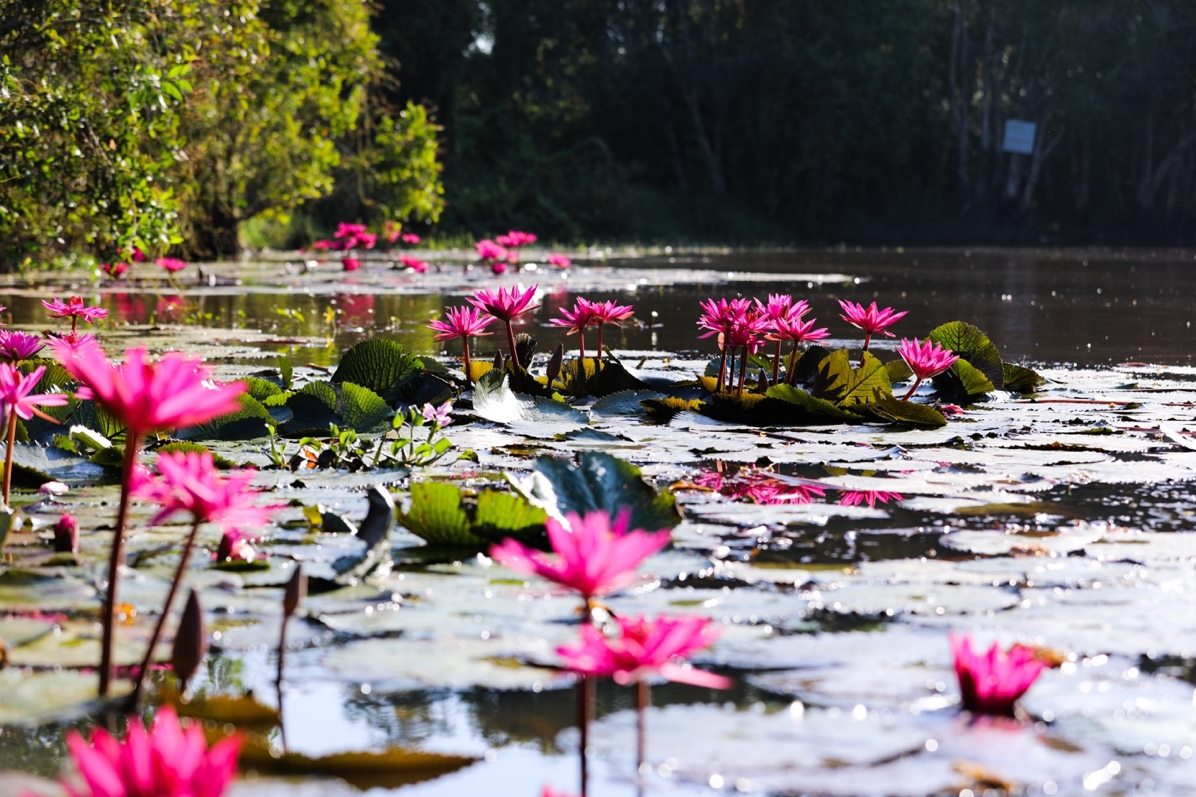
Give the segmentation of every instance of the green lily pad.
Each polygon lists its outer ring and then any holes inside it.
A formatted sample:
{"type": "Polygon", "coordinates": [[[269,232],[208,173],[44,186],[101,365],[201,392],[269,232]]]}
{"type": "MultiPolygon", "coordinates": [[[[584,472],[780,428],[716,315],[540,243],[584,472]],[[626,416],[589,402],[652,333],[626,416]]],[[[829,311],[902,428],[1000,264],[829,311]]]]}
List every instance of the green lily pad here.
{"type": "Polygon", "coordinates": [[[349,382],[336,384],[328,382],[314,382],[306,385],[287,400],[287,406],[294,414],[281,428],[282,433],[292,437],[307,434],[325,434],[330,424],[352,428],[357,431],[366,431],[376,426],[391,415],[391,407],[378,394],[366,387],[349,382]]]}
{"type": "Polygon", "coordinates": [[[1003,362],[999,351],[985,333],[976,326],[960,321],[954,321],[938,326],[928,335],[928,339],[939,345],[952,351],[984,374],[996,389],[1004,386],[1004,373],[1003,362]]]}
{"type": "Polygon", "coordinates": [[[510,536],[528,542],[541,542],[547,513],[516,493],[484,488],[472,496],[453,483],[426,481],[411,484],[411,508],[400,516],[400,521],[407,529],[431,544],[459,547],[481,548],[510,536]]]}
{"type": "Polygon", "coordinates": [[[567,405],[545,397],[514,393],[509,386],[509,374],[493,370],[479,379],[473,392],[474,412],[482,419],[501,424],[529,437],[548,438],[584,427],[589,422],[585,413],[567,405]]]}
{"type": "Polygon", "coordinates": [[[642,381],[630,374],[622,364],[615,357],[606,357],[599,363],[595,358],[587,357],[583,362],[575,357],[564,359],[560,375],[553,387],[564,393],[574,396],[605,396],[622,391],[639,390],[647,387],[642,381]]]}
{"type": "Polygon", "coordinates": [[[994,385],[987,375],[972,365],[969,361],[961,358],[954,363],[951,368],[933,378],[933,384],[939,396],[944,401],[966,405],[972,404],[994,390],[994,385]]]}
{"type": "Polygon", "coordinates": [[[933,407],[908,401],[899,400],[890,394],[878,396],[875,401],[863,408],[867,412],[880,419],[891,422],[929,428],[937,428],[946,425],[947,421],[944,415],[933,407]]]}
{"type": "Polygon", "coordinates": [[[631,527],[649,530],[672,529],[680,523],[681,515],[672,492],[657,490],[643,478],[640,468],[601,451],[583,451],[578,454],[576,464],[569,460],[545,456],[537,457],[534,476],[528,481],[511,480],[515,486],[533,505],[541,507],[554,517],[562,517],[567,513],[584,514],[596,510],[606,511],[613,516],[624,510],[630,510],[631,527]]]}
{"type": "Polygon", "coordinates": [[[381,397],[390,405],[396,405],[400,399],[400,394],[404,386],[425,369],[422,359],[408,353],[400,343],[389,339],[373,338],[356,344],[344,353],[336,370],[330,380],[336,384],[351,383],[366,388],[381,397]]]}
{"type": "Polygon", "coordinates": [[[1011,363],[1003,363],[1004,388],[1010,391],[1021,393],[1032,393],[1045,384],[1045,378],[1031,369],[1011,363]]]}

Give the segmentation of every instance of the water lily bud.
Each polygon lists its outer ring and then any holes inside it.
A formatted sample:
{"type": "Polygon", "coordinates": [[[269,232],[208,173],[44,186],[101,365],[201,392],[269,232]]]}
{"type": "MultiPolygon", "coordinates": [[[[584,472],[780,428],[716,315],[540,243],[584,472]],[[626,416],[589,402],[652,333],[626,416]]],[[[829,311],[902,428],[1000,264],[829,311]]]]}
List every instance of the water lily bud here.
{"type": "Polygon", "coordinates": [[[63,495],[69,491],[69,487],[64,483],[57,481],[48,481],[39,486],[39,492],[44,495],[55,496],[63,495]]]}
{"type": "Polygon", "coordinates": [[[77,521],[68,513],[64,512],[54,526],[54,538],[53,543],[54,551],[58,553],[77,553],[79,540],[77,521]]]}
{"type": "Polygon", "coordinates": [[[187,684],[197,670],[207,652],[207,638],[200,603],[196,591],[192,588],[182,615],[173,646],[171,663],[175,673],[180,682],[180,691],[186,691],[187,684]]]}
{"type": "Polygon", "coordinates": [[[757,382],[756,392],[760,393],[764,393],[767,391],[769,384],[768,378],[763,371],[761,371],[757,382]]]}
{"type": "Polygon", "coordinates": [[[558,344],[547,366],[546,374],[549,385],[556,380],[562,370],[564,354],[564,344],[558,344]]]}
{"type": "Polygon", "coordinates": [[[496,351],[493,366],[495,370],[501,372],[504,367],[504,359],[502,351],[496,351]]]}
{"type": "Polygon", "coordinates": [[[531,364],[533,355],[537,346],[537,342],[535,338],[526,333],[519,333],[515,338],[515,350],[519,367],[525,371],[531,364]]]}
{"type": "Polygon", "coordinates": [[[293,615],[306,595],[307,589],[307,580],[301,566],[296,567],[292,576],[286,584],[283,604],[284,616],[289,617],[293,615]]]}

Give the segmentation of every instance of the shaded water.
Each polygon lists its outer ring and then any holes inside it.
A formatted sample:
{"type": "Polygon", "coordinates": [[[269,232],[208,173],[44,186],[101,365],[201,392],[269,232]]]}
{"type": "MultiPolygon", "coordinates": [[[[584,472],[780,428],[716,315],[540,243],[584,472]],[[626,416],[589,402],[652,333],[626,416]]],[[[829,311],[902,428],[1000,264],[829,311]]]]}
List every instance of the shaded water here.
{"type": "MultiPolygon", "coordinates": [[[[664,427],[593,408],[587,426],[611,436],[600,443],[479,423],[449,429],[452,439],[479,452],[479,461],[429,471],[463,479],[503,470],[526,473],[531,461],[507,443],[558,455],[593,445],[637,463],[661,485],[747,468],[821,481],[826,497],[800,506],[762,506],[698,491],[677,492],[688,518],[675,534],[675,549],[648,562],[651,577],[611,603],[622,613],[707,613],[725,625],[724,638],[698,663],[732,674],[738,686],[726,695],[676,685],[655,688],[648,794],[938,794],[1006,779],[1027,793],[1183,793],[1195,779],[1196,704],[1189,679],[1196,656],[1196,544],[1190,538],[1196,453],[1165,431],[1192,427],[1196,374],[1187,345],[1196,277],[1189,254],[913,251],[667,256],[609,261],[566,274],[529,274],[501,280],[545,283],[534,331],[548,350],[562,337],[546,323],[576,293],[635,304],[638,322],[608,333],[606,343],[649,371],[684,378],[701,369],[710,350],[693,340],[697,301],[708,296],[789,291],[807,299],[841,346],[854,341],[833,300],[872,300],[911,311],[897,331],[914,336],[957,317],[986,329],[1008,360],[1042,363],[1051,382],[1040,398],[1105,404],[1024,402],[1003,394],[941,430],[918,432],[860,426],[757,430],[683,414],[664,427]],[[1071,657],[1063,669],[1047,674],[1026,702],[1036,721],[1008,726],[958,718],[944,633],[969,629],[983,639],[1020,640],[1058,648],[1071,657]],[[840,506],[835,498],[846,489],[887,489],[903,497],[874,509],[840,506]]],[[[443,797],[461,794],[537,795],[543,783],[574,784],[573,691],[548,671],[554,645],[572,638],[573,606],[474,557],[427,560],[414,536],[401,530],[394,542],[400,571],[371,590],[311,601],[288,665],[287,728],[290,745],[311,754],[398,744],[485,757],[472,768],[394,793],[443,797]]],[[[425,322],[491,279],[450,260],[424,279],[374,266],[349,276],[321,267],[306,275],[279,262],[216,265],[209,271],[245,284],[188,288],[179,300],[160,286],[103,288],[96,294],[121,321],[142,325],[104,335],[206,353],[230,376],[261,366],[261,353],[283,352],[316,365],[334,364],[339,350],[377,332],[395,337],[418,353],[439,353],[425,322]]],[[[272,695],[275,588],[297,559],[317,569],[344,550],[345,541],[293,527],[275,529],[265,547],[276,557],[273,570],[256,579],[208,578],[218,635],[201,690],[272,695]]],[[[629,690],[603,688],[595,740],[598,797],[631,795],[629,690]]],[[[361,517],[364,485],[381,479],[402,495],[406,475],[281,474],[279,495],[361,517]]],[[[52,774],[59,768],[61,728],[0,728],[0,766],[52,774]]],[[[238,794],[355,794],[336,781],[247,780],[238,794]]],[[[171,558],[150,556],[128,589],[130,601],[152,612],[171,558]]],[[[101,524],[111,509],[112,488],[80,487],[63,504],[101,524]]],[[[35,287],[6,296],[16,324],[46,328],[35,287]]],[[[134,552],[169,543],[178,528],[131,540],[134,552]]],[[[1,609],[25,612],[38,595],[0,594],[1,609]]],[[[233,459],[264,463],[260,441],[228,450],[233,459]]]]}

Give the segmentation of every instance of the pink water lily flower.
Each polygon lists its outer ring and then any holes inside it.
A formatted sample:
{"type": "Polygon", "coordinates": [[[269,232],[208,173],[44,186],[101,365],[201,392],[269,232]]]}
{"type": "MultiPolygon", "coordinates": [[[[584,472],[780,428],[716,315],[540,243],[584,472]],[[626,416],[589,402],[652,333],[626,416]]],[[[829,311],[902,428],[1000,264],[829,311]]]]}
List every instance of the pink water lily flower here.
{"type": "Polygon", "coordinates": [[[474,248],[480,260],[487,261],[506,261],[508,257],[508,252],[506,248],[495,241],[490,239],[483,239],[475,243],[474,248]]]}
{"type": "Polygon", "coordinates": [[[1016,645],[1003,652],[995,642],[985,653],[974,652],[969,635],[949,634],[949,640],[954,660],[954,668],[958,679],[963,707],[972,712],[1003,716],[1013,716],[1015,703],[1031,686],[1046,666],[1031,649],[1016,645]]]}
{"type": "Polygon", "coordinates": [[[572,264],[572,260],[568,257],[562,254],[556,253],[548,254],[547,263],[559,269],[566,269],[570,268],[572,264]]]}
{"type": "Polygon", "coordinates": [[[592,624],[581,627],[581,643],[575,647],[561,646],[556,650],[570,671],[587,676],[612,677],[620,686],[636,682],[657,674],[668,680],[703,687],[721,689],[730,688],[731,682],[727,677],[682,665],[683,660],[695,652],[712,644],[719,635],[709,619],[696,617],[678,618],[658,617],[653,619],[618,617],[617,621],[619,634],[610,638],[592,624]]]}
{"type": "Polygon", "coordinates": [[[156,264],[164,270],[170,273],[174,273],[186,269],[189,265],[187,262],[180,259],[168,257],[161,257],[156,260],[156,264]]]}
{"type": "Polygon", "coordinates": [[[67,301],[53,300],[42,300],[42,304],[48,312],[51,318],[71,318],[73,328],[78,319],[92,324],[108,316],[108,310],[98,306],[88,306],[80,296],[71,296],[67,301]]]}
{"type": "Polygon", "coordinates": [[[258,540],[258,536],[247,533],[237,529],[227,529],[223,532],[213,559],[217,564],[224,563],[251,563],[268,558],[265,554],[260,553],[253,547],[252,543],[258,540]]]}
{"type": "Polygon", "coordinates": [[[240,409],[238,398],[247,389],[245,383],[237,382],[220,385],[211,382],[211,373],[200,361],[176,352],[167,353],[155,362],[147,360],[145,348],[133,348],[125,351],[125,361],[120,364],[111,363],[102,349],[95,342],[73,347],[58,338],[49,343],[56,357],[87,394],[124,424],[126,431],[139,436],[157,430],[170,430],[199,424],[240,409]]]}
{"type": "Polygon", "coordinates": [[[76,730],[67,733],[67,747],[83,785],[63,782],[68,797],[222,797],[234,779],[242,741],[240,735],[229,736],[209,748],[203,732],[197,724],[182,726],[173,707],[164,706],[159,711],[148,733],[138,717],[131,718],[124,741],[120,740],[101,728],[94,731],[90,740],[85,740],[76,730]]]}
{"type": "Polygon", "coordinates": [[[77,553],[79,548],[79,534],[77,520],[67,512],[63,512],[53,527],[53,547],[56,553],[77,553]]]}
{"type": "Polygon", "coordinates": [[[452,401],[448,400],[438,406],[428,403],[424,403],[421,413],[424,420],[428,423],[440,428],[446,427],[452,423],[452,418],[451,414],[452,406],[452,401]]]}
{"type": "Polygon", "coordinates": [[[361,265],[361,261],[356,258],[347,257],[342,259],[342,266],[344,271],[355,271],[360,269],[361,265]]]}
{"type": "Polygon", "coordinates": [[[310,244],[309,249],[316,252],[333,250],[339,247],[338,246],[337,242],[329,239],[318,239],[310,244]]]}
{"type": "Polygon", "coordinates": [[[6,418],[11,413],[23,420],[30,420],[35,416],[57,423],[38,408],[50,406],[65,406],[69,400],[67,395],[58,393],[38,394],[32,392],[37,386],[46,370],[45,366],[40,366],[26,375],[10,363],[4,362],[0,364],[0,410],[6,418]]]}
{"type": "Polygon", "coordinates": [[[493,274],[500,277],[502,274],[506,273],[508,266],[505,261],[496,261],[498,260],[490,262],[490,268],[493,274]]]}
{"type": "Polygon", "coordinates": [[[113,279],[117,279],[123,276],[130,268],[130,264],[126,262],[116,262],[112,263],[103,263],[99,264],[99,269],[113,279]]]}
{"type": "Polygon", "coordinates": [[[566,792],[556,790],[550,786],[544,786],[540,797],[572,797],[574,796],[566,792]]]}
{"type": "Polygon", "coordinates": [[[399,259],[401,264],[405,267],[417,273],[421,274],[426,273],[429,267],[428,263],[416,257],[408,255],[402,255],[399,259]]]}
{"type": "Polygon", "coordinates": [[[259,493],[250,486],[257,473],[251,469],[232,469],[222,471],[216,467],[211,452],[191,452],[180,451],[162,453],[157,460],[158,478],[150,477],[144,470],[136,472],[132,488],[134,496],[159,505],[160,509],[150,521],[151,525],[159,524],[178,512],[187,512],[198,522],[212,522],[226,529],[248,530],[268,525],[271,515],[282,505],[258,505],[259,493]]]}
{"type": "Polygon", "coordinates": [[[902,339],[897,351],[917,378],[902,400],[908,400],[925,379],[932,378],[952,367],[959,357],[950,350],[940,346],[929,339],[920,344],[916,339],[902,339]]]}
{"type": "Polygon", "coordinates": [[[427,325],[438,333],[435,337],[436,342],[459,338],[463,341],[463,366],[467,381],[471,381],[470,354],[470,338],[475,336],[490,335],[486,328],[496,320],[493,316],[483,314],[483,311],[475,307],[451,307],[444,312],[444,320],[433,320],[427,325]]]}
{"type": "Polygon", "coordinates": [[[495,560],[520,573],[537,575],[579,593],[587,602],[596,597],[613,592],[631,583],[635,577],[635,570],[644,559],[666,546],[671,538],[668,530],[649,532],[639,529],[630,529],[630,511],[622,510],[614,520],[605,510],[595,510],[582,515],[567,513],[565,525],[550,517],[546,524],[547,533],[554,554],[547,554],[531,549],[519,542],[509,538],[491,548],[491,555],[495,560]]]}
{"type": "Polygon", "coordinates": [[[337,239],[353,239],[358,237],[367,233],[367,228],[365,224],[356,223],[340,222],[334,232],[333,237],[337,239]]]}
{"type": "Polygon", "coordinates": [[[580,357],[584,362],[585,356],[585,328],[595,322],[595,304],[582,297],[576,297],[573,308],[561,308],[560,317],[550,320],[549,325],[564,328],[567,335],[578,334],[580,357]]]}
{"type": "Polygon", "coordinates": [[[890,502],[903,500],[902,494],[888,491],[868,490],[844,490],[840,496],[839,504],[845,506],[861,505],[866,503],[869,508],[874,508],[877,503],[885,504],[890,502]]]}
{"type": "Polygon", "coordinates": [[[15,330],[0,330],[0,359],[11,362],[15,362],[31,358],[40,352],[45,344],[44,340],[39,336],[15,330]]]}
{"type": "Polygon", "coordinates": [[[412,233],[403,233],[400,237],[402,242],[408,245],[417,245],[422,242],[422,238],[418,234],[412,233]]]}
{"type": "Polygon", "coordinates": [[[534,284],[525,290],[515,286],[495,290],[483,289],[468,299],[469,303],[504,323],[506,329],[512,367],[517,369],[520,367],[517,357],[512,322],[519,317],[537,308],[538,304],[531,304],[539,285],[534,284]]]}
{"type": "Polygon", "coordinates": [[[880,310],[874,300],[866,309],[862,304],[840,299],[839,304],[843,312],[841,317],[850,324],[866,332],[862,351],[867,351],[872,335],[880,333],[888,337],[896,337],[887,328],[895,323],[906,315],[908,311],[895,311],[891,306],[880,310]]]}
{"type": "Polygon", "coordinates": [[[495,240],[501,246],[509,248],[517,248],[533,244],[539,239],[535,234],[516,230],[512,230],[504,235],[497,236],[495,240]]]}

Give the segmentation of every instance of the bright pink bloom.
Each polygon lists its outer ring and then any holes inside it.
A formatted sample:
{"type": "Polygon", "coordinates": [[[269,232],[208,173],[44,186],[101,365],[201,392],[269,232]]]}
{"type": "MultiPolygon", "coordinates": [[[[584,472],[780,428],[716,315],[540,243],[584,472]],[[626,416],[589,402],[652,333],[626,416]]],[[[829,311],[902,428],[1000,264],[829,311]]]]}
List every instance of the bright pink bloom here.
{"type": "Polygon", "coordinates": [[[797,343],[813,342],[829,337],[829,332],[827,328],[814,328],[817,320],[811,317],[808,321],[804,321],[799,317],[788,319],[780,319],[772,322],[772,332],[765,337],[770,340],[785,340],[797,343]]]}
{"type": "Polygon", "coordinates": [[[509,322],[539,307],[531,303],[539,286],[534,284],[525,290],[515,286],[495,290],[485,289],[479,291],[468,300],[473,306],[504,322],[509,322]]]}
{"type": "Polygon", "coordinates": [[[769,294],[767,304],[755,299],[757,312],[771,324],[784,320],[794,320],[799,319],[810,310],[807,300],[794,300],[792,296],[787,294],[769,294]]]}
{"type": "Polygon", "coordinates": [[[129,270],[130,266],[127,262],[117,262],[113,263],[101,263],[99,266],[100,270],[107,274],[114,279],[120,278],[129,270]]]}
{"type": "Polygon", "coordinates": [[[921,344],[915,339],[902,339],[897,351],[919,381],[934,377],[950,368],[959,358],[951,350],[943,348],[928,339],[921,344]]]}
{"type": "Polygon", "coordinates": [[[861,304],[840,299],[839,303],[843,313],[841,317],[850,324],[860,329],[869,335],[880,333],[890,337],[896,337],[893,333],[887,331],[888,327],[892,325],[906,315],[908,311],[895,312],[890,306],[879,310],[875,300],[866,308],[861,304]]]}
{"type": "Polygon", "coordinates": [[[150,522],[154,525],[161,523],[178,511],[189,512],[195,521],[215,523],[225,528],[242,530],[267,524],[272,513],[281,507],[258,505],[259,492],[249,487],[255,476],[254,470],[234,469],[223,472],[216,468],[210,452],[180,452],[162,453],[157,460],[158,478],[151,478],[144,470],[136,471],[131,488],[134,496],[160,505],[160,509],[150,522]]]}
{"type": "Polygon", "coordinates": [[[23,360],[33,357],[44,347],[45,343],[40,336],[14,330],[0,330],[0,359],[11,362],[23,360]]]}
{"type": "Polygon", "coordinates": [[[426,273],[429,266],[427,262],[413,256],[404,255],[399,258],[400,262],[404,267],[408,268],[417,273],[426,273]]]}
{"type": "Polygon", "coordinates": [[[870,508],[874,508],[877,503],[885,504],[890,502],[903,500],[903,495],[894,492],[871,490],[843,490],[839,501],[839,505],[848,506],[860,505],[866,503],[870,508]]]}
{"type": "Polygon", "coordinates": [[[83,788],[64,782],[68,797],[221,797],[234,779],[242,741],[240,735],[228,736],[209,749],[202,730],[195,724],[182,726],[172,706],[164,706],[158,713],[148,733],[137,716],[130,720],[125,740],[121,741],[102,729],[96,729],[89,742],[74,730],[67,733],[67,746],[83,784],[83,788]]]}
{"type": "Polygon", "coordinates": [[[451,410],[453,401],[449,400],[438,406],[429,403],[425,403],[421,411],[422,416],[426,422],[442,428],[452,424],[451,410]]]}
{"type": "Polygon", "coordinates": [[[32,394],[45,371],[45,366],[39,366],[26,376],[18,369],[9,363],[0,363],[0,410],[6,418],[14,410],[19,419],[29,420],[36,416],[49,420],[51,419],[38,408],[45,406],[65,406],[69,400],[66,394],[32,394]]]}
{"type": "Polygon", "coordinates": [[[569,512],[564,525],[551,518],[546,523],[547,534],[555,555],[544,554],[509,538],[491,548],[491,555],[495,560],[520,573],[534,574],[578,592],[587,600],[620,589],[635,580],[635,570],[642,561],[668,544],[671,534],[666,530],[647,532],[641,529],[629,530],[630,512],[624,509],[613,522],[609,513],[595,509],[584,516],[569,512]]]}
{"type": "Polygon", "coordinates": [[[553,253],[547,256],[547,263],[559,269],[566,269],[570,268],[572,264],[572,260],[563,254],[553,253]]]}
{"type": "Polygon", "coordinates": [[[146,258],[146,255],[139,247],[133,246],[130,259],[135,263],[145,262],[146,258]]]}
{"type": "Polygon", "coordinates": [[[418,234],[412,233],[405,233],[400,236],[403,243],[414,246],[421,243],[422,239],[418,234]]]}
{"type": "Polygon", "coordinates": [[[353,238],[349,248],[360,248],[371,249],[375,248],[377,241],[377,235],[372,233],[364,232],[353,238]]]}
{"type": "Polygon", "coordinates": [[[367,234],[367,227],[363,224],[342,222],[338,224],[333,237],[339,240],[348,239],[355,239],[362,235],[367,234]]]}
{"type": "Polygon", "coordinates": [[[434,320],[428,323],[428,327],[438,332],[435,337],[435,341],[440,341],[493,334],[485,330],[495,321],[495,317],[488,315],[483,315],[483,311],[475,307],[451,307],[444,312],[444,320],[434,320]]]}
{"type": "Polygon", "coordinates": [[[507,263],[503,261],[492,261],[490,264],[490,268],[493,274],[499,277],[507,271],[508,267],[507,263]]]}
{"type": "Polygon", "coordinates": [[[594,321],[599,325],[608,324],[619,326],[621,321],[631,318],[634,313],[633,307],[628,305],[618,305],[612,300],[592,303],[594,321]]]}
{"type": "Polygon", "coordinates": [[[359,269],[361,265],[361,261],[355,258],[346,257],[342,259],[343,271],[355,271],[359,269]]]}
{"type": "Polygon", "coordinates": [[[561,317],[549,321],[550,325],[567,329],[565,334],[572,334],[583,333],[586,326],[596,323],[596,305],[583,297],[577,297],[572,309],[564,308],[560,310],[561,317]]]}
{"type": "Polygon", "coordinates": [[[72,349],[94,344],[98,341],[94,335],[86,333],[81,334],[73,330],[65,333],[56,335],[51,333],[51,339],[59,341],[64,345],[72,349]]]}
{"type": "Polygon", "coordinates": [[[78,524],[74,517],[65,511],[53,527],[54,540],[53,546],[56,553],[78,553],[79,539],[78,524]]]}
{"type": "Polygon", "coordinates": [[[156,362],[147,362],[145,348],[133,348],[126,351],[124,363],[117,365],[108,360],[103,350],[95,342],[76,347],[56,338],[50,345],[59,361],[86,392],[124,424],[128,432],[139,436],[157,430],[170,430],[199,424],[240,409],[238,397],[246,391],[246,385],[240,382],[218,385],[210,381],[210,371],[197,359],[189,358],[178,352],[167,353],[156,362]]]}
{"type": "Polygon", "coordinates": [[[815,498],[822,499],[825,495],[825,489],[812,485],[787,484],[764,473],[749,473],[728,487],[724,492],[729,497],[746,499],[760,505],[811,504],[815,498]]]}
{"type": "Polygon", "coordinates": [[[960,406],[956,404],[943,404],[938,406],[939,411],[945,416],[950,417],[960,416],[964,414],[964,409],[960,406]]]}
{"type": "Polygon", "coordinates": [[[187,262],[180,259],[167,257],[161,257],[156,260],[156,264],[161,268],[168,272],[173,273],[183,270],[189,266],[187,262]]]}
{"type": "Polygon", "coordinates": [[[724,689],[730,687],[731,681],[727,677],[681,665],[683,660],[696,651],[709,646],[718,636],[709,619],[696,617],[676,618],[659,617],[654,619],[618,617],[619,634],[615,637],[608,637],[599,629],[591,625],[581,627],[581,641],[577,647],[560,646],[557,651],[570,671],[586,676],[611,677],[622,686],[654,675],[660,675],[668,680],[710,688],[724,689]]]}
{"type": "Polygon", "coordinates": [[[489,239],[484,239],[475,243],[475,250],[479,258],[484,261],[504,261],[508,258],[508,253],[507,249],[494,241],[489,239]]]}
{"type": "Polygon", "coordinates": [[[501,246],[511,248],[516,248],[534,244],[538,239],[535,234],[513,230],[505,234],[498,236],[495,240],[501,246]]]}
{"type": "Polygon", "coordinates": [[[995,642],[985,653],[974,653],[969,635],[950,634],[949,638],[964,708],[972,712],[1013,717],[1015,703],[1031,686],[1045,667],[1044,663],[1037,659],[1033,651],[1025,647],[1016,645],[1003,653],[995,642]]]}
{"type": "Polygon", "coordinates": [[[337,248],[338,244],[332,240],[328,239],[319,239],[310,244],[309,248],[313,251],[329,251],[337,248]]]}
{"type": "Polygon", "coordinates": [[[544,786],[540,797],[574,797],[566,792],[556,790],[549,786],[544,786]]]}
{"type": "Polygon", "coordinates": [[[71,296],[66,302],[55,300],[42,300],[42,304],[48,312],[51,318],[66,318],[79,319],[92,324],[108,316],[108,311],[102,307],[94,306],[87,306],[82,298],[78,296],[71,296]]]}
{"type": "Polygon", "coordinates": [[[706,299],[699,302],[702,313],[698,322],[699,329],[706,330],[698,337],[702,339],[718,335],[725,335],[742,315],[746,313],[749,308],[748,300],[738,299],[729,302],[725,299],[706,299]]]}
{"type": "Polygon", "coordinates": [[[392,244],[399,240],[402,228],[399,222],[392,220],[388,220],[383,223],[381,235],[387,240],[387,242],[392,244]]]}

